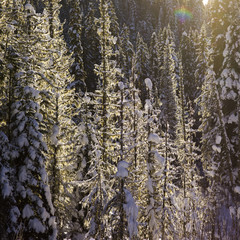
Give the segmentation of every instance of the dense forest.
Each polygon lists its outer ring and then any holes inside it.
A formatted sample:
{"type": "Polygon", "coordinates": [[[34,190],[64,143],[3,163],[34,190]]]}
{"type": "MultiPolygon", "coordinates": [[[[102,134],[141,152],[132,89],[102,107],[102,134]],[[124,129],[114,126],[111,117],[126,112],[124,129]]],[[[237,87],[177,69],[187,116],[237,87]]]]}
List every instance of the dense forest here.
{"type": "Polygon", "coordinates": [[[210,0],[206,5],[200,0],[0,0],[0,240],[7,240],[83,240],[123,239],[142,240],[236,240],[240,239],[240,6],[239,0],[210,0]]]}

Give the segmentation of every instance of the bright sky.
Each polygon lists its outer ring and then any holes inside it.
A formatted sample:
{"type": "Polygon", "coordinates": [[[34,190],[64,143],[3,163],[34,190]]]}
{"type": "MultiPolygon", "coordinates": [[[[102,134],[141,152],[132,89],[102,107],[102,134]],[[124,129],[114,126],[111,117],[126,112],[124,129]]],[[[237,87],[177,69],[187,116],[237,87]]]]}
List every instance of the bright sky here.
{"type": "Polygon", "coordinates": [[[203,4],[206,5],[208,2],[208,0],[203,0],[203,4]]]}

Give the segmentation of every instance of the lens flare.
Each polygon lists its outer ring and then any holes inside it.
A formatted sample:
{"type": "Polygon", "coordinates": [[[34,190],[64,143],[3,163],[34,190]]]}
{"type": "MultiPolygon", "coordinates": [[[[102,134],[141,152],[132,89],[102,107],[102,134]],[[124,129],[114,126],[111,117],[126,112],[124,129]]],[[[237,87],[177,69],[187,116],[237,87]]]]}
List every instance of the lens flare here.
{"type": "Polygon", "coordinates": [[[191,12],[187,9],[185,7],[181,7],[180,9],[175,10],[175,12],[174,12],[176,17],[178,18],[181,23],[183,23],[188,20],[189,20],[193,17],[191,12]]]}

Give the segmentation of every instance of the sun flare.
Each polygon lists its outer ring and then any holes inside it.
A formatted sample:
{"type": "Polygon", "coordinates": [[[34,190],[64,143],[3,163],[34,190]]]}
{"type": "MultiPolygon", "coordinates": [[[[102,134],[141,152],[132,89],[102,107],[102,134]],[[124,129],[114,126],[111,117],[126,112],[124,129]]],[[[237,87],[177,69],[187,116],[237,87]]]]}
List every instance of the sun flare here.
{"type": "Polygon", "coordinates": [[[206,5],[207,5],[208,1],[209,0],[203,0],[203,4],[206,5]]]}

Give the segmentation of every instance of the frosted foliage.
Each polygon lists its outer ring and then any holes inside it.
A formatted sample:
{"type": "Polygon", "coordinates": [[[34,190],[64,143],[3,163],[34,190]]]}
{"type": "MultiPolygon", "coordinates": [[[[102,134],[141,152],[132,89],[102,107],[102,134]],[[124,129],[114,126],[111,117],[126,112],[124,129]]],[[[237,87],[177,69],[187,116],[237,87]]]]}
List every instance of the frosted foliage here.
{"type": "Polygon", "coordinates": [[[52,216],[49,220],[48,222],[49,226],[51,226],[53,228],[53,232],[51,236],[50,235],[49,240],[56,240],[57,238],[57,231],[56,218],[52,216]]]}
{"type": "Polygon", "coordinates": [[[138,209],[132,196],[130,192],[126,189],[124,189],[125,195],[126,204],[124,204],[124,209],[126,214],[128,225],[128,230],[130,239],[135,235],[137,235],[138,231],[138,225],[137,221],[138,213],[138,209]]]}
{"type": "Polygon", "coordinates": [[[234,191],[240,195],[240,186],[236,186],[234,189],[234,191]]]}
{"type": "Polygon", "coordinates": [[[32,13],[35,13],[35,10],[33,6],[29,3],[25,4],[25,10],[29,10],[31,14],[32,13]]]}
{"type": "Polygon", "coordinates": [[[36,156],[36,151],[33,147],[29,147],[28,151],[29,155],[32,160],[35,160],[36,156]]]}
{"type": "Polygon", "coordinates": [[[152,105],[150,100],[148,98],[145,102],[145,106],[144,106],[146,111],[148,111],[150,109],[151,110],[152,109],[152,105]]]}
{"type": "Polygon", "coordinates": [[[146,86],[151,92],[152,88],[152,84],[153,85],[151,80],[148,78],[146,78],[145,81],[146,86]]]}
{"type": "Polygon", "coordinates": [[[157,144],[160,143],[160,139],[158,135],[154,133],[150,133],[148,139],[149,142],[152,142],[157,144]]]}
{"type": "Polygon", "coordinates": [[[21,182],[25,182],[27,179],[27,170],[25,166],[22,166],[19,172],[19,181],[21,182]]]}
{"type": "Polygon", "coordinates": [[[9,196],[10,196],[11,192],[12,192],[12,188],[9,184],[9,182],[7,182],[3,185],[2,192],[3,198],[5,198],[9,196]]]}
{"type": "Polygon", "coordinates": [[[149,176],[146,184],[148,190],[152,195],[153,193],[153,185],[152,180],[149,176]]]}
{"type": "Polygon", "coordinates": [[[86,136],[85,134],[81,136],[81,140],[80,140],[82,145],[87,145],[88,143],[88,139],[87,134],[86,136]]]}
{"type": "Polygon", "coordinates": [[[217,145],[213,145],[212,148],[215,152],[221,153],[221,148],[216,146],[217,145]]]}
{"type": "Polygon", "coordinates": [[[116,174],[117,177],[119,177],[123,178],[128,176],[128,170],[125,168],[128,168],[129,164],[128,163],[124,161],[120,161],[118,164],[117,169],[118,170],[116,174]]]}
{"type": "Polygon", "coordinates": [[[52,216],[53,214],[54,216],[54,210],[51,198],[51,195],[50,190],[48,185],[46,185],[44,186],[45,194],[46,198],[49,206],[50,206],[52,216]]]}
{"type": "Polygon", "coordinates": [[[22,217],[25,218],[29,218],[34,215],[34,213],[30,205],[28,203],[24,208],[22,213],[22,217]]]}
{"type": "Polygon", "coordinates": [[[29,142],[28,142],[26,134],[24,134],[24,133],[20,135],[17,139],[17,143],[20,148],[22,148],[24,146],[28,147],[29,146],[29,142]]]}
{"type": "Polygon", "coordinates": [[[29,221],[29,227],[38,233],[43,233],[45,232],[45,228],[41,221],[39,219],[35,218],[31,219],[29,221]]]}
{"type": "Polygon", "coordinates": [[[220,144],[222,139],[222,137],[218,135],[217,137],[216,135],[216,144],[220,144]]]}
{"type": "Polygon", "coordinates": [[[41,209],[41,219],[42,217],[43,221],[47,221],[45,220],[47,219],[51,216],[49,214],[44,207],[42,208],[41,209]]]}
{"type": "Polygon", "coordinates": [[[149,226],[151,230],[155,230],[157,225],[157,223],[154,210],[152,208],[150,211],[150,219],[149,226]]]}
{"type": "Polygon", "coordinates": [[[15,223],[16,223],[20,215],[20,213],[19,209],[15,206],[11,209],[10,213],[10,217],[12,222],[15,223]]]}
{"type": "Polygon", "coordinates": [[[118,85],[120,90],[123,90],[124,88],[124,83],[123,82],[119,82],[118,85]]]}
{"type": "Polygon", "coordinates": [[[164,157],[163,157],[156,151],[155,150],[154,157],[156,161],[157,161],[162,165],[164,165],[165,161],[164,157]]]}
{"type": "Polygon", "coordinates": [[[8,176],[6,175],[10,172],[9,171],[6,167],[2,167],[0,170],[0,182],[3,187],[2,188],[2,192],[3,198],[4,198],[8,197],[11,193],[12,192],[12,188],[9,184],[8,176]]]}
{"type": "Polygon", "coordinates": [[[233,113],[232,113],[229,118],[228,121],[229,124],[234,123],[238,123],[238,116],[233,113]]]}
{"type": "Polygon", "coordinates": [[[40,172],[41,176],[43,182],[46,183],[47,181],[47,173],[45,169],[46,168],[41,168],[40,172]]]}
{"type": "Polygon", "coordinates": [[[125,167],[123,168],[128,168],[129,167],[129,163],[125,161],[120,161],[118,164],[118,166],[125,167]]]}
{"type": "Polygon", "coordinates": [[[58,142],[57,135],[58,137],[59,131],[59,126],[55,125],[54,125],[52,130],[51,141],[53,145],[57,146],[58,142]]]}

